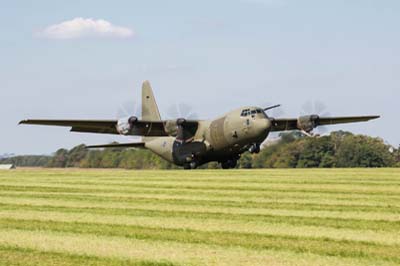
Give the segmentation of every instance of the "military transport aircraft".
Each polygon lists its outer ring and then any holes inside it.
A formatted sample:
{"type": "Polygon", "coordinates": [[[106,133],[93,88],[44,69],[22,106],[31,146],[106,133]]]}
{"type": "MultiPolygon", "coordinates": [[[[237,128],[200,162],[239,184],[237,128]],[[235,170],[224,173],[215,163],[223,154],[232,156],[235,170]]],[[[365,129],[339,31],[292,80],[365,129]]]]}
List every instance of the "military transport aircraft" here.
{"type": "Polygon", "coordinates": [[[203,164],[213,161],[219,162],[223,169],[235,168],[237,161],[243,152],[259,153],[261,144],[271,132],[293,130],[299,130],[309,136],[313,136],[312,130],[318,126],[367,121],[373,119],[379,118],[379,116],[324,117],[313,114],[296,118],[278,118],[270,117],[265,113],[271,109],[279,107],[280,105],[263,108],[252,106],[239,108],[212,120],[189,120],[182,118],[171,120],[162,120],[149,82],[145,81],[142,86],[142,119],[134,116],[117,120],[23,120],[19,124],[27,124],[71,127],[70,131],[77,132],[129,135],[142,136],[142,142],[88,146],[86,148],[109,148],[113,147],[130,148],[143,148],[148,149],[170,162],[188,169],[194,169],[203,164]]]}

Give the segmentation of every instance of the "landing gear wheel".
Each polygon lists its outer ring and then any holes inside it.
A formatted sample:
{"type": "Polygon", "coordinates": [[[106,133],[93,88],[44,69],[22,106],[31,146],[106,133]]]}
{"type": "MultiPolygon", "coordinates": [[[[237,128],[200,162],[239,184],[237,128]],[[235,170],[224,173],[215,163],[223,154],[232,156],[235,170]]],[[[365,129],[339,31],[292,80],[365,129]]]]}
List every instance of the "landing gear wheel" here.
{"type": "Polygon", "coordinates": [[[197,163],[193,161],[193,162],[190,163],[190,169],[196,169],[198,165],[197,164],[197,163]]]}
{"type": "Polygon", "coordinates": [[[258,154],[260,151],[260,146],[257,144],[253,144],[249,149],[250,154],[251,153],[255,153],[258,154]]]}
{"type": "Polygon", "coordinates": [[[222,169],[229,169],[230,168],[228,162],[222,162],[221,165],[222,169]]]}
{"type": "Polygon", "coordinates": [[[188,163],[190,162],[184,164],[183,166],[185,170],[196,169],[198,166],[197,162],[193,161],[192,162],[188,163]]]}
{"type": "Polygon", "coordinates": [[[221,162],[221,165],[222,169],[228,169],[235,168],[237,165],[237,160],[231,159],[232,160],[228,160],[224,162],[221,162]]]}

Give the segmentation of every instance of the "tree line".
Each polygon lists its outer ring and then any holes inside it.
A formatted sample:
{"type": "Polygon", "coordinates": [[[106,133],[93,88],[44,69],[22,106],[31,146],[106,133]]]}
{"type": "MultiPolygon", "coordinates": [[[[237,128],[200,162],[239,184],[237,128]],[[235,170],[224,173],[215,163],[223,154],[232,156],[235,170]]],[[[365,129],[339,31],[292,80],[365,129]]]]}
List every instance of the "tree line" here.
{"type": "Polygon", "coordinates": [[[242,167],[257,168],[325,168],[372,167],[400,167],[400,150],[393,147],[387,144],[380,138],[375,138],[363,135],[355,135],[349,132],[340,131],[333,132],[329,135],[315,138],[304,137],[302,133],[298,132],[284,133],[280,135],[280,139],[277,143],[269,145],[258,154],[253,156],[246,154],[241,158],[242,167]]]}
{"type": "MultiPolygon", "coordinates": [[[[305,137],[301,132],[281,133],[278,140],[266,144],[259,154],[243,153],[238,162],[238,168],[326,168],[343,167],[400,167],[400,150],[385,143],[382,139],[361,135],[357,135],[343,131],[333,132],[329,135],[315,138],[305,137]]],[[[17,166],[63,168],[73,167],[84,168],[113,168],[136,169],[173,169],[178,168],[148,150],[115,148],[100,150],[87,150],[83,144],[69,150],[65,149],[60,149],[50,156],[17,156],[0,160],[0,163],[11,163],[17,166]]],[[[219,168],[218,163],[210,163],[200,168],[219,168]]]]}

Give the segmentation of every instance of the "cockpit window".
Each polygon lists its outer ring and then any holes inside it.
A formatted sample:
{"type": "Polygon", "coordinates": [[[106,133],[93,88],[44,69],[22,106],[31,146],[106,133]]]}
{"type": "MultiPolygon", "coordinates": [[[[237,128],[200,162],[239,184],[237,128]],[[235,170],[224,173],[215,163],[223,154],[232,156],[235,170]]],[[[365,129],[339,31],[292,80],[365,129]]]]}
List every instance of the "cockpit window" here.
{"type": "Polygon", "coordinates": [[[264,114],[262,115],[266,116],[263,110],[261,109],[243,109],[240,115],[241,117],[245,117],[250,115],[254,116],[252,115],[259,114],[264,114]]]}
{"type": "Polygon", "coordinates": [[[250,109],[244,109],[243,111],[242,109],[241,116],[246,116],[250,115],[250,109]]]}

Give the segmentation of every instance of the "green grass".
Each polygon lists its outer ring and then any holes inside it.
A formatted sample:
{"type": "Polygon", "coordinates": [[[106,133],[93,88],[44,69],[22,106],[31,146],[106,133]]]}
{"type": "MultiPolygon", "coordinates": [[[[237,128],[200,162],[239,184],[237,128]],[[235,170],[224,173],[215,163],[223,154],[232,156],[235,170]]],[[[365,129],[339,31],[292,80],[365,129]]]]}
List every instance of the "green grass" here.
{"type": "Polygon", "coordinates": [[[32,249],[21,248],[9,246],[0,246],[0,265],[9,265],[32,266],[51,266],[55,265],[72,266],[82,264],[89,266],[173,266],[174,264],[167,262],[160,262],[127,260],[112,258],[103,258],[94,256],[76,255],[59,252],[45,252],[32,249]]]}
{"type": "Polygon", "coordinates": [[[37,170],[0,171],[0,265],[400,265],[400,169],[354,169],[254,170],[158,171],[88,170],[37,170]]]}

